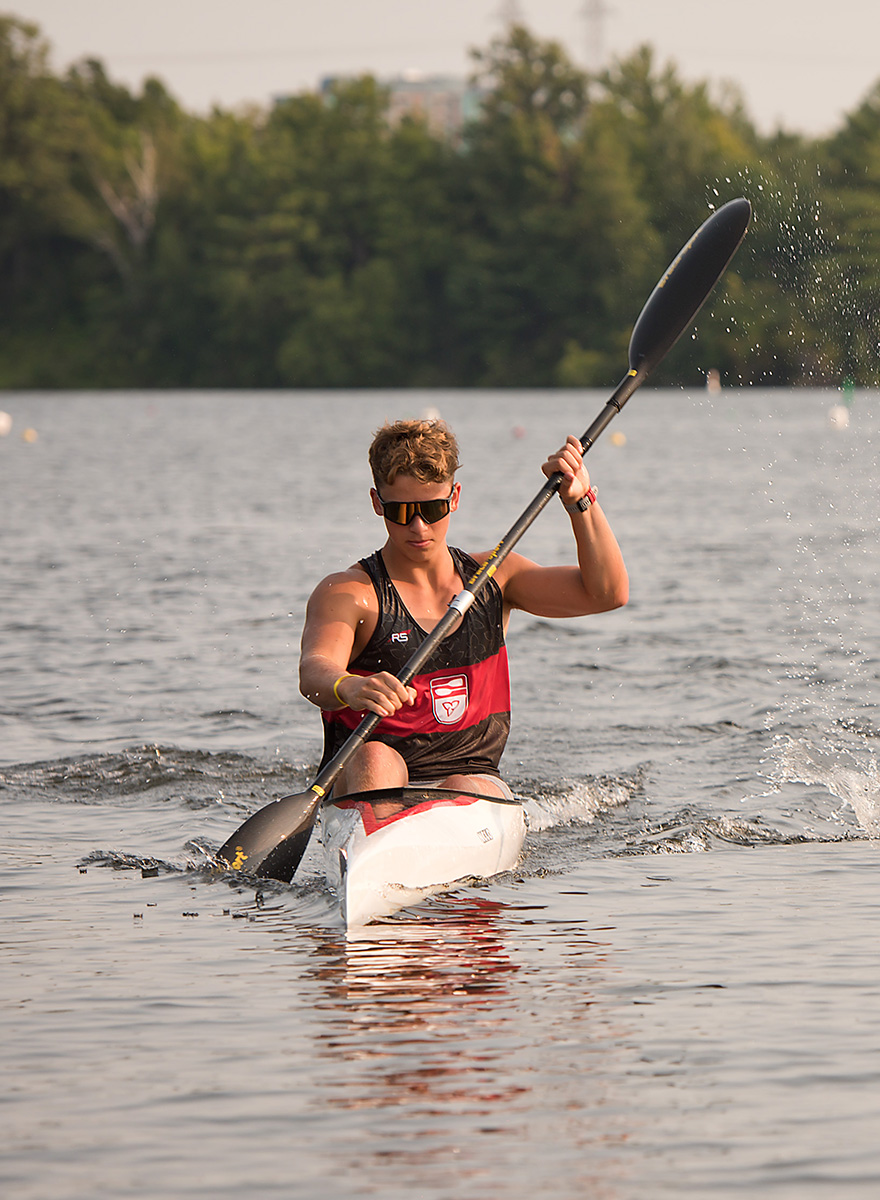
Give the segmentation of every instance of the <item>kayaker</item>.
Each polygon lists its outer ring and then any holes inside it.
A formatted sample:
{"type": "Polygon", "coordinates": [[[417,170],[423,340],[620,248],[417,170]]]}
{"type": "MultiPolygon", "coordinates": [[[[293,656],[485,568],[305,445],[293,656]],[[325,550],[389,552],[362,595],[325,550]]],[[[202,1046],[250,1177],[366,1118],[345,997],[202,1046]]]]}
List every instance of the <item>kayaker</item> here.
{"type": "Polygon", "coordinates": [[[498,768],[510,726],[510,696],[505,635],[511,612],[517,609],[545,618],[575,617],[614,609],[628,602],[628,577],[619,546],[597,500],[575,436],[543,463],[544,475],[563,474],[559,495],[572,525],[578,565],[543,567],[512,551],[480,592],[457,630],[442,642],[434,656],[407,688],[395,677],[490,552],[468,554],[447,544],[449,517],[460,505],[458,446],[451,429],[441,420],[408,420],[382,426],[368,450],[374,485],[369,492],[375,514],[384,518],[386,541],[380,550],[343,571],[328,576],[315,589],[308,603],[302,641],[299,684],[303,695],[322,710],[325,736],[323,763],[331,759],[368,710],[384,717],[368,741],[359,747],[335,782],[335,795],[418,783],[511,797],[498,768]]]}

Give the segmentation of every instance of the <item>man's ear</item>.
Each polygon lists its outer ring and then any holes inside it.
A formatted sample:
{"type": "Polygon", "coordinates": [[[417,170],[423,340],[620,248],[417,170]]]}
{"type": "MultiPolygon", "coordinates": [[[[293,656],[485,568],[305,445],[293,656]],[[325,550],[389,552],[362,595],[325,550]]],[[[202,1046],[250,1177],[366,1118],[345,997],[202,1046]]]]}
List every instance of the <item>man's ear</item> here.
{"type": "Polygon", "coordinates": [[[379,495],[375,487],[370,488],[370,495],[374,511],[378,515],[383,516],[384,512],[380,500],[379,495]]]}
{"type": "Polygon", "coordinates": [[[455,482],[453,486],[453,491],[450,506],[450,511],[452,512],[456,511],[459,505],[461,490],[461,483],[455,482]]]}

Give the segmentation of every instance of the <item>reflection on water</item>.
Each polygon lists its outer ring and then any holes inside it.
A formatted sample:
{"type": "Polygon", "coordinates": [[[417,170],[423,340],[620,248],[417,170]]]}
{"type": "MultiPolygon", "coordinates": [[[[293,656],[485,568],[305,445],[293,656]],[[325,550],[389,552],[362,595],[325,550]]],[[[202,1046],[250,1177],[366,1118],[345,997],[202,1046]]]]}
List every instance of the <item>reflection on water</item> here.
{"type": "Polygon", "coordinates": [[[607,947],[577,923],[564,929],[547,919],[543,906],[507,904],[471,893],[432,902],[414,913],[371,926],[354,936],[324,937],[316,931],[306,974],[317,986],[315,1005],[319,1018],[314,1050],[323,1067],[322,1101],[346,1130],[346,1150],[335,1167],[354,1187],[362,1170],[385,1194],[406,1179],[412,1191],[479,1184],[482,1194],[508,1194],[520,1171],[537,1187],[544,1175],[537,1167],[543,1140],[566,1147],[553,1164],[553,1176],[565,1194],[616,1195],[609,1182],[620,1170],[609,1151],[628,1135],[610,1111],[599,1132],[587,1113],[607,1103],[609,1062],[617,1058],[611,1040],[622,1030],[596,1007],[590,978],[607,969],[607,947]]]}
{"type": "Polygon", "coordinates": [[[415,1105],[423,1115],[434,1115],[451,1106],[488,1116],[495,1106],[527,1091],[528,1087],[503,1083],[504,1031],[515,1015],[517,1001],[509,986],[517,968],[504,944],[504,905],[486,898],[467,897],[457,901],[451,897],[431,924],[412,917],[371,926],[355,936],[317,945],[311,974],[324,984],[324,998],[318,1005],[327,1015],[328,1027],[320,1038],[320,1050],[335,1061],[341,1053],[360,1067],[331,1087],[330,1103],[345,1108],[415,1105]]]}

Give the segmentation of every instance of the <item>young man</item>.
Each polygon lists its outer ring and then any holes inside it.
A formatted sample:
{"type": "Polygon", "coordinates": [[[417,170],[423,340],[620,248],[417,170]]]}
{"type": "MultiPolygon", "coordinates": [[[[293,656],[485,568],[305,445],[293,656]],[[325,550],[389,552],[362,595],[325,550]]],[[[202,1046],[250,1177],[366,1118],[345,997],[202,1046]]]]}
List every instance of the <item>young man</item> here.
{"type": "Polygon", "coordinates": [[[310,597],[302,639],[300,685],[303,695],[322,710],[325,732],[324,763],[334,755],[367,710],[384,717],[370,739],[356,751],[336,781],[334,795],[420,783],[483,793],[511,796],[497,769],[510,726],[510,697],[504,636],[511,612],[517,608],[541,617],[569,617],[608,611],[628,602],[628,579],[620,549],[590,485],[579,441],[573,437],[543,465],[544,475],[563,474],[559,496],[570,517],[578,566],[542,567],[511,551],[458,625],[408,688],[395,677],[489,552],[470,555],[447,545],[449,515],[459,507],[461,489],[454,477],[459,464],[456,438],[442,421],[412,420],[386,425],[378,431],[369,450],[374,486],[370,492],[375,513],[385,519],[386,542],[380,551],[321,582],[310,597]]]}

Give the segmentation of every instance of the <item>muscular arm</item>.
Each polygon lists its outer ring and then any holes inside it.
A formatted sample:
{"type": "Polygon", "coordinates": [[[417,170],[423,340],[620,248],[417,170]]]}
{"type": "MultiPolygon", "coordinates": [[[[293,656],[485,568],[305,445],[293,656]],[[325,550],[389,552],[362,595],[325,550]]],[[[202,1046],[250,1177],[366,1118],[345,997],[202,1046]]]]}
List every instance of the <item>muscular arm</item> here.
{"type": "MultiPolygon", "coordinates": [[[[607,611],[625,605],[628,599],[628,575],[618,543],[597,501],[585,511],[570,514],[577,552],[577,566],[542,567],[512,552],[495,575],[508,606],[546,617],[572,617],[607,611]]],[[[573,504],[586,495],[590,485],[579,442],[570,436],[564,447],[548,459],[543,468],[547,477],[560,471],[564,477],[558,494],[564,504],[573,504]]]]}
{"type": "Polygon", "coordinates": [[[316,588],[308,603],[302,638],[300,665],[300,691],[308,700],[326,711],[335,711],[348,705],[357,712],[369,711],[388,716],[415,698],[415,692],[386,672],[367,677],[346,674],[349,664],[369,639],[377,619],[372,587],[357,568],[328,577],[316,588]]]}

